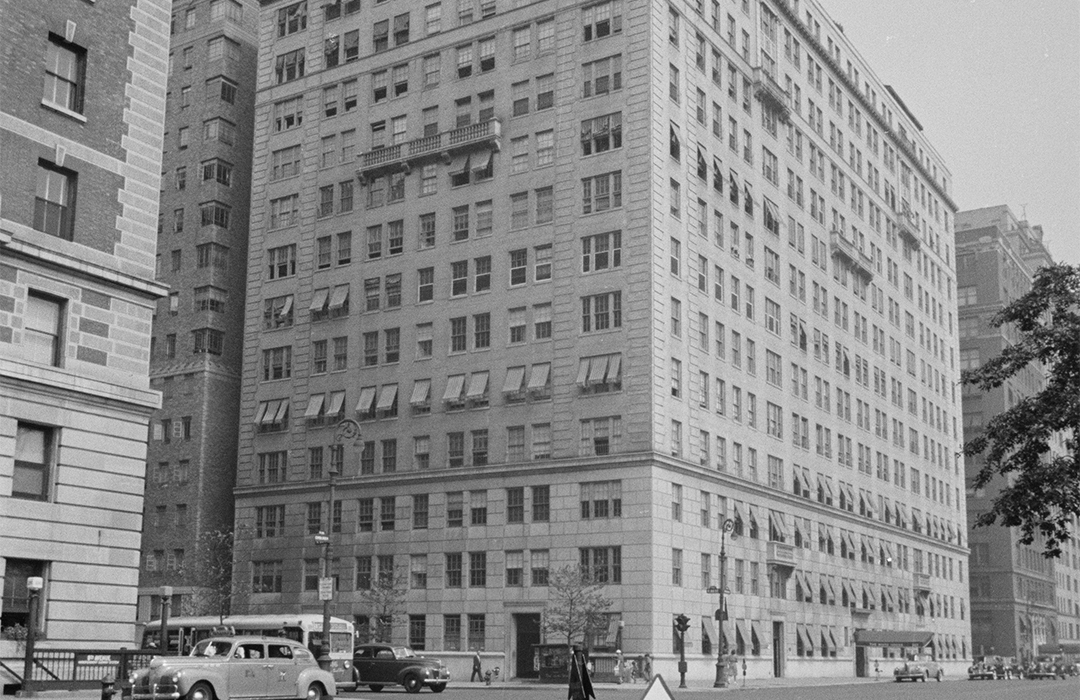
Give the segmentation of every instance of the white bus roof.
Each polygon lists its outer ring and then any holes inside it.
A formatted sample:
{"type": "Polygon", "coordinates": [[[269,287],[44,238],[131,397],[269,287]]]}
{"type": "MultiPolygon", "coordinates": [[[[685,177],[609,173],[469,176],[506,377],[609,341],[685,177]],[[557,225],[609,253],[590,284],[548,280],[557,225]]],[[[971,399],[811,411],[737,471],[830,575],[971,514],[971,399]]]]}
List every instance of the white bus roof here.
{"type": "MultiPolygon", "coordinates": [[[[223,621],[219,616],[185,616],[169,617],[169,628],[188,627],[211,629],[215,627],[254,628],[277,628],[285,626],[300,626],[311,629],[321,629],[322,619],[320,614],[304,614],[244,615],[226,616],[223,621]]],[[[331,627],[351,626],[350,621],[337,617],[330,617],[331,627]]],[[[147,627],[160,627],[161,619],[147,621],[147,627]]]]}

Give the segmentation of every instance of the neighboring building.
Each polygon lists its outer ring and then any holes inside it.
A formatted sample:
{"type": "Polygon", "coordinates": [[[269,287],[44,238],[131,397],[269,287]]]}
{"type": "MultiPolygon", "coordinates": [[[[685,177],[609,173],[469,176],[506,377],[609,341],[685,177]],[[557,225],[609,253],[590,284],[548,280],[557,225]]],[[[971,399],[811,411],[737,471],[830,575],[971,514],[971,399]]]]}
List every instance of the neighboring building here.
{"type": "MultiPolygon", "coordinates": [[[[1049,649],[1080,640],[1080,551],[1075,538],[1064,544],[1062,558],[1051,561],[1042,557],[1043,542],[1021,545],[1019,529],[1000,527],[980,528],[973,525],[979,514],[989,510],[1001,484],[993,482],[989,489],[969,490],[967,500],[971,557],[972,643],[977,653],[1027,657],[1044,645],[1049,649]]],[[[961,369],[974,368],[999,354],[1016,339],[1010,327],[991,327],[990,321],[1004,306],[1029,292],[1036,269],[1054,263],[1044,242],[1042,229],[1016,217],[1006,204],[958,213],[956,221],[957,279],[961,369]]],[[[1045,388],[1042,369],[1031,365],[988,394],[970,386],[963,390],[963,418],[965,441],[977,436],[992,417],[1045,388]]],[[[974,478],[983,464],[981,456],[966,460],[968,479],[974,478]]]]}
{"type": "Polygon", "coordinates": [[[40,624],[47,646],[103,648],[131,644],[134,632],[148,418],[161,402],[149,383],[151,319],[155,303],[168,290],[154,279],[156,193],[160,182],[160,148],[164,115],[168,1],[164,0],[89,3],[81,0],[55,0],[47,3],[6,0],[0,3],[0,43],[3,59],[0,87],[0,199],[0,574],[3,578],[0,628],[28,622],[27,577],[44,578],[40,624]]]}
{"type": "Polygon", "coordinates": [[[917,121],[814,2],[660,3],[626,0],[572,5],[420,2],[362,4],[352,1],[262,3],[244,369],[236,510],[248,536],[238,543],[237,579],[252,586],[250,611],[318,611],[319,529],[330,529],[338,589],[333,612],[375,626],[361,592],[377,576],[407,578],[406,615],[393,621],[393,638],[425,650],[503,652],[508,676],[530,677],[552,571],[579,563],[607,584],[611,625],[590,640],[591,648],[673,658],[672,620],[682,612],[694,619],[687,637],[691,677],[711,678],[719,641],[715,622],[721,521],[732,518],[738,537],[727,540],[728,642],[755,675],[872,674],[872,658],[931,642],[934,655],[961,665],[970,652],[957,379],[950,175],[917,121]],[[337,501],[328,507],[328,476],[335,471],[337,501]],[[358,420],[358,438],[334,426],[358,420]]]}
{"type": "Polygon", "coordinates": [[[147,458],[147,487],[140,582],[140,621],[159,616],[161,586],[172,586],[172,614],[202,611],[207,600],[198,597],[197,582],[191,580],[192,557],[197,557],[196,544],[203,532],[232,528],[242,349],[246,267],[256,53],[255,29],[259,10],[254,0],[179,0],[172,5],[172,27],[158,231],[157,279],[171,288],[168,297],[160,301],[154,319],[150,384],[164,395],[161,410],[154,414],[147,458]]]}

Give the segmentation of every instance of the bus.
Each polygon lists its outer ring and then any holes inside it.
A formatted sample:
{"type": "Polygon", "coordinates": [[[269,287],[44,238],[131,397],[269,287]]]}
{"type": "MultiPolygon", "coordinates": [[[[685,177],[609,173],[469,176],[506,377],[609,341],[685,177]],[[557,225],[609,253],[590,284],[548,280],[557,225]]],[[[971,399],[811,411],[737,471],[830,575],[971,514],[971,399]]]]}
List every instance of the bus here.
{"type": "MultiPolygon", "coordinates": [[[[282,636],[306,645],[318,658],[322,641],[322,614],[278,614],[274,615],[241,615],[227,616],[223,619],[218,616],[186,616],[170,617],[168,621],[168,642],[165,653],[181,655],[187,654],[196,643],[210,636],[223,635],[247,635],[282,636]]],[[[356,687],[353,670],[353,657],[355,634],[354,624],[342,618],[330,617],[330,647],[331,669],[339,689],[356,687]]],[[[161,650],[161,619],[147,622],[143,632],[140,647],[145,650],[161,650]]]]}

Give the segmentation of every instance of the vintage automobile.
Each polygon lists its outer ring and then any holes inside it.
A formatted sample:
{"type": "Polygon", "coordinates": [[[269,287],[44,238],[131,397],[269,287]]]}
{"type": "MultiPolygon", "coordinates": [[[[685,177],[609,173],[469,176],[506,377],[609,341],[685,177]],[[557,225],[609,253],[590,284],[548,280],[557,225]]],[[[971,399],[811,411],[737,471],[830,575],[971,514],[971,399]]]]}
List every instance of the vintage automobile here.
{"type": "Polygon", "coordinates": [[[998,677],[993,666],[983,661],[978,661],[969,667],[967,672],[969,680],[996,680],[998,677]]]}
{"type": "Polygon", "coordinates": [[[940,682],[944,675],[943,670],[937,662],[929,659],[921,658],[916,654],[910,658],[901,666],[894,668],[894,678],[896,682],[908,680],[915,681],[921,680],[924,682],[930,678],[933,678],[940,682]]]}
{"type": "Polygon", "coordinates": [[[409,647],[386,644],[362,644],[357,646],[354,652],[354,669],[357,685],[367,685],[373,692],[377,692],[387,685],[402,685],[408,693],[417,693],[426,685],[434,692],[439,693],[445,689],[450,679],[449,672],[441,660],[419,656],[409,647]]]}
{"type": "Polygon", "coordinates": [[[320,669],[312,653],[301,644],[284,638],[245,636],[210,637],[195,645],[188,656],[172,657],[155,657],[148,667],[133,672],[130,677],[132,700],[233,700],[241,698],[278,698],[300,700],[320,700],[333,694],[336,684],[331,673],[320,669]]]}

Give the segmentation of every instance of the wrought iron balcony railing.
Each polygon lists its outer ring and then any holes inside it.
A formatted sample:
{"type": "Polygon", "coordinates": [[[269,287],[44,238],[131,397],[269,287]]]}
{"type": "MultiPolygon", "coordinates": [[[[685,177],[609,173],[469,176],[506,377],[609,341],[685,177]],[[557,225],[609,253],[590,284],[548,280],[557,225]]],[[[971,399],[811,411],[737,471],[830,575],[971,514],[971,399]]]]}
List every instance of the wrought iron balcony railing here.
{"type": "Polygon", "coordinates": [[[856,246],[854,242],[845,237],[838,231],[834,229],[830,235],[830,245],[832,254],[840,256],[848,260],[856,272],[864,275],[868,278],[872,278],[874,273],[873,266],[873,260],[865,253],[856,246]]]}

